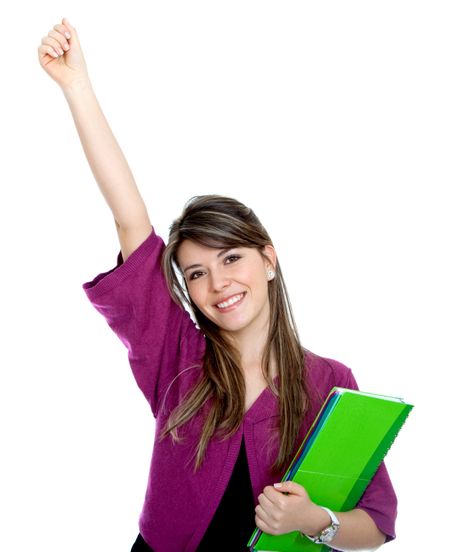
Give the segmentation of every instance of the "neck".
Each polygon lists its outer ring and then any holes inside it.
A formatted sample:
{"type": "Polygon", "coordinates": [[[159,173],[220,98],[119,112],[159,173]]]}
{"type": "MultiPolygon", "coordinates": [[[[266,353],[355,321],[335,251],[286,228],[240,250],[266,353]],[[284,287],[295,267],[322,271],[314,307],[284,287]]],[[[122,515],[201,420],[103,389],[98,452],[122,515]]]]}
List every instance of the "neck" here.
{"type": "MultiPolygon", "coordinates": [[[[246,378],[262,376],[262,359],[264,348],[266,344],[268,336],[269,319],[267,318],[264,324],[253,327],[248,327],[238,332],[226,332],[227,336],[237,348],[240,354],[240,362],[243,373],[246,378]]],[[[272,379],[276,376],[275,364],[272,353],[271,354],[270,365],[270,375],[272,379]]]]}

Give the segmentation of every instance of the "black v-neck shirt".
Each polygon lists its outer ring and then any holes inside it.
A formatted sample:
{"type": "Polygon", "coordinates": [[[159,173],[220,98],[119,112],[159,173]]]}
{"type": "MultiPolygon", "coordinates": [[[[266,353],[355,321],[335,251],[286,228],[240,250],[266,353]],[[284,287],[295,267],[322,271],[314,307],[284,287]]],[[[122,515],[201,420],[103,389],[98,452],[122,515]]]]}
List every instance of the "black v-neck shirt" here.
{"type": "Polygon", "coordinates": [[[249,548],[246,546],[256,526],[255,521],[255,509],[252,489],[246,453],[244,438],[242,437],[240,451],[230,479],[221,501],[196,552],[232,552],[248,552],[249,548]]]}
{"type": "MultiPolygon", "coordinates": [[[[242,436],[240,451],[228,484],[220,503],[196,551],[197,552],[248,552],[249,548],[246,546],[256,526],[255,519],[255,509],[244,439],[242,436]]],[[[146,544],[139,533],[138,539],[130,552],[154,552],[152,548],[146,544]]]]}

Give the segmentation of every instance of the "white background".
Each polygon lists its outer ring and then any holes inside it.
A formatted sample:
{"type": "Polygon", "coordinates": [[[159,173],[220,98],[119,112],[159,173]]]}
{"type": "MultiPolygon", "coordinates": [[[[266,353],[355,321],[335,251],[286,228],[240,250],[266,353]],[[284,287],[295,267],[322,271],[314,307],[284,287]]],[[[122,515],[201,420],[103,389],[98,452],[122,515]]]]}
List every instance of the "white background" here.
{"type": "Polygon", "coordinates": [[[2,335],[0,398],[1,441],[0,500],[0,549],[9,552],[29,550],[127,552],[136,538],[152,448],[154,426],[151,412],[133,379],[124,347],[86,298],[81,284],[114,267],[119,249],[113,218],[92,176],[62,91],[39,66],[37,52],[42,37],[65,16],[76,26],[98,100],[128,160],[157,232],[166,240],[169,225],[192,195],[216,193],[235,197],[253,208],[273,238],[288,286],[302,343],[318,354],[339,360],[351,368],[364,391],[400,396],[416,405],[386,460],[399,500],[397,540],[385,546],[389,551],[426,550],[448,540],[447,472],[444,450],[448,437],[449,239],[449,19],[448,3],[432,1],[250,2],[245,0],[220,2],[65,2],[18,2],[0,17],[2,49],[1,126],[2,335]]]}

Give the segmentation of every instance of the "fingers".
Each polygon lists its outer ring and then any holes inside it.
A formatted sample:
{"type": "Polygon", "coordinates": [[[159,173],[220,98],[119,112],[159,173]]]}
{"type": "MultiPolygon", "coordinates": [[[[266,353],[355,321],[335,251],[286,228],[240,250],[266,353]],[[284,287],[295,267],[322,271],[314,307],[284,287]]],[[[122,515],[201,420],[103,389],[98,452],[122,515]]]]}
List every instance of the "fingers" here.
{"type": "Polygon", "coordinates": [[[306,494],[306,491],[304,487],[293,481],[287,480],[279,483],[275,483],[274,487],[280,492],[285,493],[289,493],[301,495],[306,494]]]}
{"type": "Polygon", "coordinates": [[[70,47],[67,38],[63,35],[64,31],[60,32],[55,30],[51,30],[48,35],[50,37],[54,38],[65,51],[69,50],[70,47]]]}
{"type": "Polygon", "coordinates": [[[41,44],[40,46],[39,44],[38,50],[39,58],[41,59],[46,55],[48,55],[52,57],[57,58],[59,57],[59,55],[52,47],[45,44],[41,44]]]}
{"type": "MultiPolygon", "coordinates": [[[[70,34],[74,35],[75,33],[75,29],[70,23],[67,19],[68,18],[63,18],[62,21],[63,26],[65,27],[70,34]]],[[[66,37],[69,38],[71,37],[66,37]]]]}
{"type": "Polygon", "coordinates": [[[273,507],[275,505],[274,504],[265,494],[261,493],[258,497],[259,504],[262,508],[266,510],[273,507]]]}
{"type": "Polygon", "coordinates": [[[255,522],[258,528],[266,533],[275,535],[282,534],[281,529],[281,525],[280,521],[276,516],[272,517],[266,512],[258,505],[255,510],[255,522]]]}
{"type": "Polygon", "coordinates": [[[261,507],[261,505],[257,505],[255,509],[255,518],[258,519],[263,522],[267,525],[272,524],[275,522],[274,518],[270,516],[268,512],[261,507]]]}
{"type": "Polygon", "coordinates": [[[58,57],[61,55],[63,55],[64,51],[60,48],[59,43],[54,39],[47,37],[43,37],[41,43],[42,41],[42,49],[54,57],[58,57]]]}
{"type": "Polygon", "coordinates": [[[70,50],[70,45],[68,41],[72,36],[71,32],[66,24],[57,24],[49,31],[48,35],[44,36],[41,41],[42,47],[40,47],[40,51],[48,54],[54,57],[58,57],[64,54],[64,52],[70,50]]]}
{"type": "Polygon", "coordinates": [[[51,30],[48,35],[43,37],[41,41],[42,44],[51,47],[50,54],[52,49],[55,52],[59,55],[63,55],[64,51],[68,51],[70,49],[70,45],[68,43],[66,38],[59,32],[51,30]]]}
{"type": "MultiPolygon", "coordinates": [[[[71,29],[69,29],[69,25],[67,23],[66,25],[62,24],[58,24],[54,26],[54,30],[58,31],[62,34],[68,39],[70,39],[72,35],[71,34],[71,29]]],[[[63,19],[63,21],[68,21],[64,19],[63,19]]]]}
{"type": "Polygon", "coordinates": [[[276,503],[279,497],[279,493],[275,490],[273,486],[267,486],[263,489],[263,493],[267,498],[269,500],[273,503],[276,503]]]}

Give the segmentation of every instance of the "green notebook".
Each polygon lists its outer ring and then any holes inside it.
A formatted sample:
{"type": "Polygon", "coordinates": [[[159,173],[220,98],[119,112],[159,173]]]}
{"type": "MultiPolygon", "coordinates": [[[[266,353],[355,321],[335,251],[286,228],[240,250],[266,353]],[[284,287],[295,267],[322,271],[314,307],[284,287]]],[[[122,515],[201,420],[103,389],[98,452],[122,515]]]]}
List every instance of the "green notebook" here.
{"type": "MultiPolygon", "coordinates": [[[[353,390],[336,387],[331,391],[289,467],[282,480],[290,480],[304,486],[313,502],[337,512],[350,510],[355,507],[399,432],[413,406],[398,398],[365,393],[353,390]]],[[[270,535],[256,528],[247,544],[251,550],[286,552],[324,552],[331,549],[327,546],[313,543],[298,531],[288,533],[281,535],[270,535]]]]}

